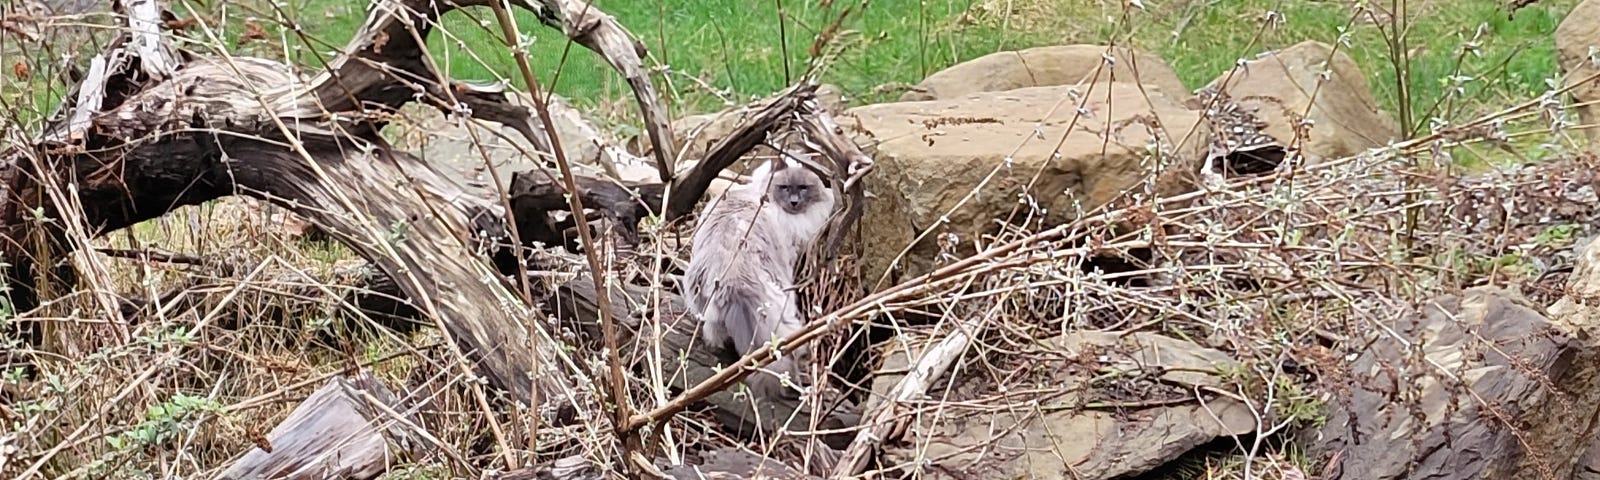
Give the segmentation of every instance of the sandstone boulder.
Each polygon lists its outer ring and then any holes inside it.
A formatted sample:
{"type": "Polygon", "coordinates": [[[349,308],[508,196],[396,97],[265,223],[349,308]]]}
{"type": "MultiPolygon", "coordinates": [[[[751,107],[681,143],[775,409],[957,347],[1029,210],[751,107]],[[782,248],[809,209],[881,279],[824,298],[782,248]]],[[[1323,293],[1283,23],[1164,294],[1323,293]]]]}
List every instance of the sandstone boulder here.
{"type": "Polygon", "coordinates": [[[966,246],[974,235],[991,233],[1015,211],[1030,213],[1020,194],[1029,193],[1049,225],[1076,219],[1079,210],[1101,206],[1131,188],[1138,190],[1157,168],[1150,150],[1158,138],[1166,161],[1156,187],[1168,194],[1188,184],[1187,175],[1197,170],[1204,135],[1188,133],[1199,125],[1199,114],[1158,91],[1144,91],[1132,84],[1114,83],[1099,86],[1084,108],[1086,115],[1077,119],[1077,86],[1034,87],[1002,92],[984,92],[951,99],[871,105],[848,110],[838,123],[868,139],[863,146],[876,161],[875,171],[866,177],[866,189],[871,196],[861,222],[863,275],[869,287],[889,272],[888,280],[928,272],[939,248],[936,236],[956,234],[966,246]],[[912,246],[922,232],[938,228],[934,232],[912,246]],[[895,262],[907,245],[912,245],[903,259],[895,262]]]}
{"type": "Polygon", "coordinates": [[[1141,84],[1161,90],[1163,94],[1176,98],[1185,97],[1188,91],[1170,66],[1156,56],[1126,47],[1111,49],[1102,45],[1061,45],[1030,48],[1016,51],[997,52],[964,62],[932,74],[901,97],[901,101],[921,101],[961,97],[972,93],[1011,90],[1029,87],[1118,82],[1141,84]],[[1101,68],[1109,52],[1113,62],[1101,68]]]}
{"type": "Polygon", "coordinates": [[[1356,63],[1346,54],[1320,42],[1308,41],[1257,57],[1235,72],[1224,73],[1201,90],[1203,94],[1194,98],[1190,106],[1200,106],[1209,93],[1218,93],[1234,104],[1220,109],[1237,108],[1250,113],[1260,124],[1261,132],[1285,147],[1296,144],[1296,130],[1303,119],[1311,123],[1305,137],[1297,143],[1308,163],[1345,157],[1398,140],[1399,131],[1392,119],[1379,110],[1365,76],[1356,63]]]}
{"type": "Polygon", "coordinates": [[[950,388],[936,387],[946,407],[913,416],[907,439],[884,450],[885,464],[915,465],[925,479],[1051,478],[1100,479],[1125,478],[1144,473],[1216,438],[1251,434],[1257,424],[1247,405],[1228,397],[1205,393],[1195,396],[1196,389],[1233,390],[1221,380],[1224,373],[1243,368],[1225,353],[1153,333],[1077,332],[1042,341],[1034,351],[1052,353],[1042,360],[1013,357],[1008,382],[1022,377],[1038,384],[1010,385],[1006,391],[979,379],[960,379],[950,388]]]}
{"type": "MultiPolygon", "coordinates": [[[[1600,72],[1600,34],[1600,1],[1586,0],[1575,6],[1558,26],[1555,32],[1554,39],[1558,54],[1558,62],[1563,70],[1566,86],[1573,86],[1570,95],[1578,102],[1600,102],[1600,78],[1589,79],[1600,72]]],[[[1600,122],[1600,105],[1587,105],[1576,108],[1582,123],[1589,126],[1600,122]]],[[[1592,128],[1584,130],[1591,141],[1600,139],[1600,131],[1592,128]]]]}
{"type": "Polygon", "coordinates": [[[1514,292],[1490,288],[1475,288],[1425,304],[1421,312],[1400,319],[1380,333],[1351,365],[1349,394],[1328,402],[1332,411],[1323,427],[1305,439],[1308,452],[1334,461],[1331,479],[1398,479],[1569,478],[1593,433],[1597,397],[1593,351],[1514,292]]]}

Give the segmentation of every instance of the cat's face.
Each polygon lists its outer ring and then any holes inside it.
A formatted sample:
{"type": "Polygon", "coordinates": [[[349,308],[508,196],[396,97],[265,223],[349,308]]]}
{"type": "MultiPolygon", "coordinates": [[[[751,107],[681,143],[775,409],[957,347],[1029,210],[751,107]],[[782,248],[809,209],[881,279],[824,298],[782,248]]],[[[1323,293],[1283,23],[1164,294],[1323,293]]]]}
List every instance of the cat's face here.
{"type": "Polygon", "coordinates": [[[781,160],[774,163],[768,191],[770,201],[777,203],[787,214],[803,214],[819,203],[823,203],[829,193],[826,186],[817,174],[797,162],[789,160],[781,160]]]}

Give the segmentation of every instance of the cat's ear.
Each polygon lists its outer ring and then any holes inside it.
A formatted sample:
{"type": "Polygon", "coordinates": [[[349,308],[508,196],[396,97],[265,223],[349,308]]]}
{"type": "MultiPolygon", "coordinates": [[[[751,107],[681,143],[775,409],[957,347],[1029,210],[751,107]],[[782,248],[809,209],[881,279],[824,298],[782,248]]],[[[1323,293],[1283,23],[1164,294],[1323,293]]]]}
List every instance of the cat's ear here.
{"type": "Polygon", "coordinates": [[[791,161],[785,158],[775,159],[772,163],[773,167],[772,168],[773,171],[782,171],[786,169],[790,166],[791,161]]]}

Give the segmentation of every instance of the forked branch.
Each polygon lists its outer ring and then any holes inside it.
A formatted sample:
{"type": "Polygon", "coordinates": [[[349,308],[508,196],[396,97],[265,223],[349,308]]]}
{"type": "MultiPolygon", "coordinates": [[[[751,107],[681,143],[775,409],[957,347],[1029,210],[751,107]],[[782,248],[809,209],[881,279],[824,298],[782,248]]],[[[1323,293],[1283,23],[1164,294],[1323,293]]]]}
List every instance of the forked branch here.
{"type": "MultiPolygon", "coordinates": [[[[556,346],[540,322],[525,321],[533,311],[509,289],[509,282],[484,260],[483,246],[504,237],[505,208],[469,193],[432,167],[390,147],[377,134],[393,110],[419,99],[437,107],[511,125],[540,146],[539,132],[529,126],[529,110],[509,103],[500,92],[447,81],[431,65],[422,45],[440,16],[454,9],[490,1],[377,0],[361,31],[327,69],[307,83],[276,62],[249,57],[193,57],[139,25],[159,25],[157,0],[137,0],[126,9],[136,23],[110,45],[35,146],[8,151],[0,168],[5,209],[0,212],[0,232],[10,239],[56,239],[50,245],[67,245],[64,230],[29,220],[35,211],[56,219],[80,217],[62,214],[80,208],[89,235],[103,235],[164,214],[173,209],[239,193],[278,203],[313,221],[390,276],[413,304],[437,320],[465,357],[495,385],[528,402],[560,395],[573,405],[582,370],[556,346]],[[77,197],[67,201],[40,192],[69,192],[77,197]],[[543,366],[538,376],[525,371],[530,364],[543,366]]],[[[586,6],[580,11],[569,0],[514,4],[534,10],[544,22],[605,51],[613,65],[637,59],[641,52],[614,20],[586,6]]],[[[34,245],[19,240],[0,246],[14,285],[32,283],[34,245]]],[[[658,97],[646,81],[637,95],[646,103],[658,97]]],[[[644,105],[647,117],[660,117],[660,105],[644,105]]]]}

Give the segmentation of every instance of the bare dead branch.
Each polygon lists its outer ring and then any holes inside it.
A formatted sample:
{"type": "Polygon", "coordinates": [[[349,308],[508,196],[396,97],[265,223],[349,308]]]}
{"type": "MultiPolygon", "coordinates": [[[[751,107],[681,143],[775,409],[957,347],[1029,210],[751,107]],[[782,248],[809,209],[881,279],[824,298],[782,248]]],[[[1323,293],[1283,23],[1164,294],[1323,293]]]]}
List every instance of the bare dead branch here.
{"type": "MultiPolygon", "coordinates": [[[[658,343],[665,363],[661,368],[667,372],[683,372],[670,378],[671,386],[678,389],[687,389],[715,375],[723,362],[713,350],[702,347],[695,340],[698,323],[682,304],[681,298],[674,295],[667,297],[654,314],[662,320],[662,337],[650,341],[658,343]]],[[[810,419],[811,406],[803,406],[796,400],[778,400],[754,402],[731,391],[719,391],[700,400],[711,407],[712,415],[737,434],[750,438],[802,425],[810,419]]],[[[597,329],[598,310],[592,285],[581,277],[565,283],[552,299],[566,318],[590,329],[597,329]]],[[[641,287],[629,287],[613,300],[613,311],[628,312],[635,306],[648,304],[652,293],[641,287]]],[[[822,412],[818,428],[832,430],[853,427],[857,419],[856,413],[847,411],[822,412]]],[[[635,335],[649,335],[641,331],[642,319],[635,317],[621,318],[627,336],[619,340],[624,344],[633,344],[635,335]]],[[[841,444],[849,439],[835,433],[830,438],[830,443],[841,444]]]]}
{"type": "Polygon", "coordinates": [[[817,85],[803,82],[747,108],[750,112],[737,129],[710,148],[705,158],[696,164],[691,171],[677,180],[667,201],[665,219],[672,220],[690,213],[720,172],[730,166],[753,148],[766,140],[768,134],[778,129],[795,114],[802,111],[802,101],[813,98],[817,85]]]}
{"type": "Polygon", "coordinates": [[[660,177],[663,183],[673,182],[675,175],[675,143],[667,114],[659,95],[644,69],[642,58],[647,54],[644,45],[636,39],[611,16],[594,7],[591,0],[538,0],[547,11],[558,12],[562,21],[554,23],[541,15],[547,25],[560,29],[576,42],[599,54],[626,79],[639,104],[646,131],[652,143],[660,177]]]}
{"type": "Polygon", "coordinates": [[[866,466],[878,448],[885,444],[895,442],[904,431],[908,419],[897,414],[896,407],[923,395],[967,349],[983,323],[983,317],[974,317],[951,331],[949,336],[934,344],[929,345],[911,370],[892,390],[890,398],[876,404],[876,411],[866,412],[867,421],[843,453],[833,472],[833,477],[840,478],[859,474],[866,466]]]}

